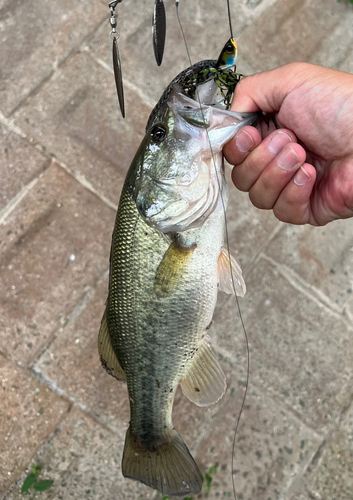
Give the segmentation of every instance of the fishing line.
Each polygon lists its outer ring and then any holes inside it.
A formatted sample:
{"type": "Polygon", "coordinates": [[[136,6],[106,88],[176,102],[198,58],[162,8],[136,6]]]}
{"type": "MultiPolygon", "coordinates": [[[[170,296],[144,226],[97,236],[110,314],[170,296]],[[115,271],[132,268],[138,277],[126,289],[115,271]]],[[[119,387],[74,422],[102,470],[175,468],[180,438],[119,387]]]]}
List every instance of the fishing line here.
{"type": "MultiPolygon", "coordinates": [[[[222,192],[221,185],[218,175],[211,141],[206,127],[205,127],[217,180],[224,215],[225,225],[225,236],[228,255],[230,268],[231,279],[237,306],[239,316],[246,341],[247,361],[247,372],[245,388],[243,397],[236,424],[234,434],[232,446],[231,473],[234,498],[236,500],[237,496],[235,488],[234,475],[233,471],[234,467],[235,445],[241,416],[242,416],[249,385],[250,371],[250,353],[248,337],[243,319],[237,294],[236,293],[229,243],[228,226],[227,222],[226,209],[222,192]]],[[[176,0],[176,12],[178,21],[184,42],[190,66],[192,67],[192,63],[185,35],[180,18],[178,9],[179,5],[179,0],[176,0]]],[[[199,104],[203,122],[206,124],[201,101],[196,89],[195,93],[199,104]]],[[[227,0],[229,25],[232,39],[233,35],[231,20],[229,0],[227,0]]]]}
{"type": "Polygon", "coordinates": [[[228,17],[230,32],[231,38],[234,38],[233,33],[231,18],[230,6],[230,2],[231,1],[227,0],[228,17]]]}

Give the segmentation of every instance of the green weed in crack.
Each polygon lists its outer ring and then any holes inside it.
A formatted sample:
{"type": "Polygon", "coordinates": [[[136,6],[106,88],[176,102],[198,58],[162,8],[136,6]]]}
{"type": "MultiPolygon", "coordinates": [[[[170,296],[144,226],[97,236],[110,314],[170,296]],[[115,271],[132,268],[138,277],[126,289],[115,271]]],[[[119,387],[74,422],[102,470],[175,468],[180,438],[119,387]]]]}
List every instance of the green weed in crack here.
{"type": "Polygon", "coordinates": [[[41,472],[41,468],[32,463],[31,469],[32,467],[32,473],[27,476],[22,486],[21,490],[21,494],[25,493],[32,488],[37,491],[45,491],[49,489],[53,484],[53,480],[38,480],[38,477],[41,472]]]}

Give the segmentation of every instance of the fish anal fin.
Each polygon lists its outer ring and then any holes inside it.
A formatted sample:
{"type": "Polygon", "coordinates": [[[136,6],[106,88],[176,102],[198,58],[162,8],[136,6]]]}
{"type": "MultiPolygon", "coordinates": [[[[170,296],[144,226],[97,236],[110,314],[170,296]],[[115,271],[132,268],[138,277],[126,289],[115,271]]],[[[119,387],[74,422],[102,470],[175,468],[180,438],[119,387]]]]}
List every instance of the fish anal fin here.
{"type": "Polygon", "coordinates": [[[207,340],[204,340],[195,355],[186,376],[180,383],[184,394],[193,402],[199,406],[207,406],[216,402],[224,395],[226,388],[226,381],[225,376],[207,340]]]}
{"type": "Polygon", "coordinates": [[[169,429],[164,443],[160,443],[152,449],[147,449],[142,445],[136,441],[129,426],[126,436],[122,464],[122,472],[125,477],[139,481],[157,490],[165,496],[182,498],[197,494],[201,491],[202,485],[202,481],[199,469],[183,440],[176,430],[169,429]]]}
{"type": "Polygon", "coordinates": [[[193,253],[195,246],[185,247],[182,246],[175,241],[171,243],[171,244],[165,254],[157,270],[155,281],[155,293],[160,296],[170,294],[177,288],[180,281],[183,277],[183,274],[193,253]]]}
{"type": "Polygon", "coordinates": [[[219,289],[224,292],[230,294],[234,294],[234,287],[235,287],[235,291],[237,296],[243,297],[246,292],[246,286],[243,278],[242,273],[241,267],[237,260],[233,255],[228,253],[228,250],[222,246],[220,255],[218,259],[218,273],[219,289]],[[233,288],[233,281],[235,283],[233,288]]]}
{"type": "Polygon", "coordinates": [[[125,373],[121,367],[112,346],[109,334],[107,322],[107,315],[105,310],[102,320],[98,338],[98,346],[100,357],[102,365],[108,373],[120,381],[126,382],[126,377],[125,373]]]}

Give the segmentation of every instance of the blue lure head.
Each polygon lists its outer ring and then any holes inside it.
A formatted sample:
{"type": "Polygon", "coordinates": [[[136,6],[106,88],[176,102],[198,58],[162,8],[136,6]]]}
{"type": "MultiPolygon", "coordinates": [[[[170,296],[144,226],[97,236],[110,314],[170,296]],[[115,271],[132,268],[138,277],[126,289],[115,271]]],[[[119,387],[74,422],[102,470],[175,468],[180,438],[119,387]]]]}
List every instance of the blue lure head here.
{"type": "Polygon", "coordinates": [[[217,62],[217,68],[221,69],[225,69],[233,67],[235,63],[237,56],[237,46],[236,42],[234,38],[230,38],[225,45],[221,52],[217,62]]]}

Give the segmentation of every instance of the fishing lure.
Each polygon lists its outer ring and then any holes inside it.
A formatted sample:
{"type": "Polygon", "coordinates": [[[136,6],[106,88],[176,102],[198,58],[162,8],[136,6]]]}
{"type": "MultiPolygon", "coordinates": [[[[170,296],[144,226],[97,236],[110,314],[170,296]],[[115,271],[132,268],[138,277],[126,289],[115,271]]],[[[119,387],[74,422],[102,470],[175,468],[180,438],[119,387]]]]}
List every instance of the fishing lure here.
{"type": "MultiPolygon", "coordinates": [[[[211,105],[219,108],[228,110],[230,106],[233,93],[237,84],[243,75],[236,73],[233,69],[237,55],[237,46],[234,38],[230,38],[222,49],[218,60],[205,60],[197,63],[184,70],[176,77],[172,81],[168,86],[157,103],[151,115],[159,110],[168,98],[172,88],[176,86],[182,88],[184,94],[193,99],[197,99],[201,100],[203,104],[211,105]]],[[[147,130],[151,123],[151,117],[147,124],[147,130]]]]}
{"type": "Polygon", "coordinates": [[[164,53],[165,42],[166,36],[166,18],[165,9],[164,5],[163,0],[155,0],[152,22],[153,47],[156,60],[158,66],[160,66],[162,62],[164,53]]]}
{"type": "Polygon", "coordinates": [[[112,48],[113,64],[115,80],[117,92],[120,108],[123,118],[125,118],[125,113],[124,94],[122,74],[121,63],[118,47],[117,40],[119,38],[119,34],[116,29],[117,23],[117,18],[115,10],[117,4],[122,2],[122,0],[114,0],[109,3],[110,12],[111,12],[110,24],[112,28],[110,35],[111,35],[113,42],[112,48]]]}

